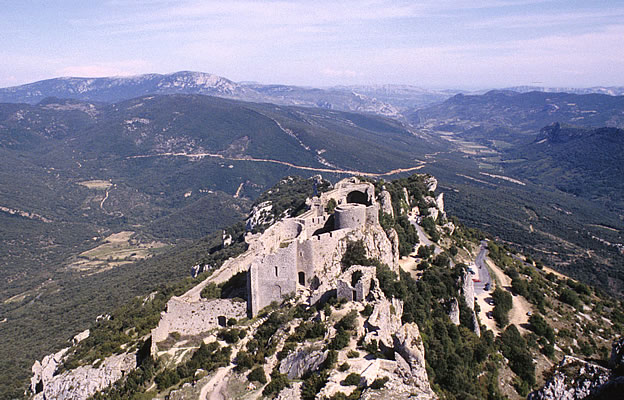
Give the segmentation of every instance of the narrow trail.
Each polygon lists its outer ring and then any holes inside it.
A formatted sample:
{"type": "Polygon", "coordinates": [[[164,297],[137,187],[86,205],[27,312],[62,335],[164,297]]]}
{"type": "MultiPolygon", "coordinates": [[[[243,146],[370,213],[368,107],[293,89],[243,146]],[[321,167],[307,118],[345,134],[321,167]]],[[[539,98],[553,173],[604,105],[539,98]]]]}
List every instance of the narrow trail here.
{"type": "Polygon", "coordinates": [[[376,173],[353,170],[338,169],[322,168],[318,168],[298,165],[288,162],[278,160],[246,157],[226,157],[221,154],[209,153],[196,153],[192,154],[182,153],[159,153],[161,154],[147,155],[141,155],[126,157],[131,159],[170,156],[179,157],[196,158],[211,157],[231,161],[244,161],[270,163],[282,165],[297,169],[319,172],[344,174],[353,175],[358,175],[374,177],[381,177],[393,175],[400,173],[415,171],[424,167],[426,163],[420,160],[420,165],[413,167],[396,169],[382,173],[376,173]]]}
{"type": "MultiPolygon", "coordinates": [[[[234,368],[234,364],[231,362],[229,366],[218,369],[216,373],[201,389],[198,400],[227,400],[222,392],[228,380],[227,377],[230,371],[234,368]]],[[[236,345],[232,346],[232,350],[231,359],[234,360],[240,350],[244,348],[247,343],[251,338],[251,335],[247,335],[244,339],[240,340],[236,345]]],[[[256,321],[249,327],[252,332],[267,319],[265,317],[256,321]]]]}
{"type": "Polygon", "coordinates": [[[234,196],[232,197],[237,198],[239,197],[241,192],[244,185],[245,184],[241,182],[234,196]]]}
{"type": "Polygon", "coordinates": [[[104,210],[103,205],[104,203],[107,199],[109,195],[109,189],[106,189],[105,197],[103,199],[100,204],[100,208],[103,210],[104,210]]]}

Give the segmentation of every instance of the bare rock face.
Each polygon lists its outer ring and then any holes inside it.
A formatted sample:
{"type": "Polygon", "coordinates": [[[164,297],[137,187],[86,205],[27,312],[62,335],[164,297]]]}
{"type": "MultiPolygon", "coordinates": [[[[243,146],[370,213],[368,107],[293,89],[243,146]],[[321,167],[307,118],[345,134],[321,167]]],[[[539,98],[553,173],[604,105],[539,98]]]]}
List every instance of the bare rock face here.
{"type": "Polygon", "coordinates": [[[472,316],[473,327],[473,331],[477,336],[481,336],[481,334],[479,322],[477,318],[476,312],[473,309],[472,316]]]}
{"type": "Polygon", "coordinates": [[[443,213],[445,212],[444,210],[444,206],[443,193],[440,193],[436,198],[435,200],[438,210],[443,213]]]}
{"type": "Polygon", "coordinates": [[[450,317],[452,323],[456,325],[460,325],[460,310],[458,300],[454,297],[451,302],[451,305],[449,313],[449,319],[450,317]]]}
{"type": "Polygon", "coordinates": [[[31,389],[32,393],[38,393],[42,391],[44,387],[46,387],[52,379],[57,368],[62,361],[69,348],[65,348],[56,353],[44,357],[41,362],[37,360],[33,365],[32,368],[33,377],[31,379],[31,389]]]}
{"type": "MultiPolygon", "coordinates": [[[[398,234],[395,229],[391,229],[389,233],[388,232],[388,237],[391,243],[392,247],[393,265],[397,266],[400,258],[399,245],[399,239],[398,234]]],[[[398,274],[398,269],[394,268],[392,269],[395,270],[398,274]]]]}
{"type": "MultiPolygon", "coordinates": [[[[371,225],[364,231],[355,231],[347,237],[350,240],[363,240],[367,253],[368,258],[378,259],[383,263],[389,266],[393,271],[398,272],[398,235],[396,236],[394,244],[391,238],[390,240],[380,225],[371,225]]],[[[393,238],[396,233],[395,231],[394,234],[390,233],[393,238]]]]}
{"type": "Polygon", "coordinates": [[[461,291],[463,295],[466,304],[472,313],[472,317],[474,329],[473,330],[479,337],[481,333],[480,328],[476,314],[474,310],[475,294],[474,286],[474,282],[470,273],[465,273],[461,279],[461,291]]]}
{"type": "Polygon", "coordinates": [[[611,374],[610,370],[571,356],[566,356],[557,367],[551,379],[540,389],[528,395],[528,400],[569,400],[582,399],[588,396],[597,394],[603,385],[609,381],[611,374]]]}
{"type": "Polygon", "coordinates": [[[305,347],[289,354],[281,363],[279,369],[281,374],[287,374],[289,379],[297,379],[303,377],[307,372],[317,370],[327,357],[329,351],[316,350],[310,347],[305,347]]]}
{"type": "Polygon", "coordinates": [[[437,220],[440,213],[438,209],[434,207],[427,208],[429,216],[435,221],[436,220],[437,220]]]}
{"type": "Polygon", "coordinates": [[[86,399],[92,395],[97,391],[104,389],[122,377],[136,367],[136,358],[135,354],[124,353],[106,358],[98,367],[92,366],[82,366],[55,376],[43,383],[41,390],[32,398],[35,400],[56,399],[61,400],[79,400],[86,399]]]}
{"type": "Polygon", "coordinates": [[[436,398],[430,386],[425,365],[425,355],[424,346],[419,331],[418,326],[414,323],[410,323],[402,326],[394,335],[394,343],[395,355],[399,364],[398,369],[403,378],[406,383],[417,387],[422,394],[428,396],[427,398],[436,398]]]}
{"type": "Polygon", "coordinates": [[[382,212],[389,214],[394,218],[394,214],[392,206],[391,197],[390,193],[385,190],[383,190],[380,194],[379,198],[379,202],[381,207],[382,212]]]}
{"type": "Polygon", "coordinates": [[[269,225],[274,222],[274,218],[271,212],[273,206],[270,201],[267,201],[254,206],[246,222],[246,226],[248,230],[251,230],[257,226],[265,225],[269,225]]]}
{"type": "Polygon", "coordinates": [[[301,400],[301,391],[303,382],[292,382],[290,387],[284,388],[279,394],[276,398],[276,400],[301,400]]]}
{"type": "Polygon", "coordinates": [[[407,188],[403,187],[403,199],[408,206],[410,203],[409,198],[409,194],[407,188]]]}
{"type": "Polygon", "coordinates": [[[403,302],[397,299],[393,299],[389,302],[386,298],[375,302],[372,314],[368,318],[367,323],[369,330],[365,337],[365,343],[374,339],[388,348],[392,348],[394,345],[392,335],[402,327],[403,302]]]}
{"type": "Polygon", "coordinates": [[[428,177],[425,181],[425,183],[427,186],[427,190],[433,192],[437,189],[437,185],[438,183],[436,178],[432,177],[428,177]]]}
{"type": "Polygon", "coordinates": [[[470,273],[465,273],[462,277],[461,288],[462,286],[462,293],[467,306],[472,310],[474,310],[475,294],[474,286],[474,282],[470,273]]]}

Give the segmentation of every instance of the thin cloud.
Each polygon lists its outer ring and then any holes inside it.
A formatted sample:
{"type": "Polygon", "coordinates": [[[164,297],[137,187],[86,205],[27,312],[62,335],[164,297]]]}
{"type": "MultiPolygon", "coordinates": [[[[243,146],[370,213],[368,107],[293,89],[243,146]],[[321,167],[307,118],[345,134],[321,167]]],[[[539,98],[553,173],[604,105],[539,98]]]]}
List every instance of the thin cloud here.
{"type": "Polygon", "coordinates": [[[126,60],[128,61],[96,63],[90,64],[72,65],[58,69],[57,71],[57,76],[88,77],[117,76],[124,76],[135,75],[143,73],[150,68],[150,64],[142,60],[126,60]]]}

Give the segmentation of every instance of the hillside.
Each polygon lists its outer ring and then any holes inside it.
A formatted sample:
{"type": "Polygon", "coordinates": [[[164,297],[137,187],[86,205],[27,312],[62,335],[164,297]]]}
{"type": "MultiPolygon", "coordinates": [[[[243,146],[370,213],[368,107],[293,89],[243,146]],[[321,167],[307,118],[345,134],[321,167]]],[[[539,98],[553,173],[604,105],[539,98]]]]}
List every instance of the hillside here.
{"type": "Polygon", "coordinates": [[[510,91],[491,91],[482,95],[456,95],[442,103],[414,111],[406,116],[408,120],[420,126],[436,130],[453,132],[466,139],[503,149],[506,144],[516,144],[529,139],[543,127],[556,122],[591,127],[624,127],[624,117],[621,113],[624,103],[624,96],[613,96],[602,94],[579,94],[535,92],[521,93],[510,91]]]}
{"type": "MultiPolygon", "coordinates": [[[[175,95],[167,96],[148,96],[115,104],[49,99],[37,104],[0,104],[0,188],[0,228],[2,257],[0,292],[0,352],[7,363],[5,383],[25,371],[24,357],[39,357],[66,339],[74,327],[139,293],[151,275],[133,268],[156,258],[174,244],[186,245],[210,233],[217,232],[244,217],[255,197],[291,171],[311,176],[321,172],[333,178],[350,173],[381,173],[399,169],[421,168],[413,149],[425,152],[437,147],[436,140],[416,135],[396,121],[374,116],[241,102],[198,95],[175,95]],[[63,324],[37,319],[42,313],[53,319],[63,314],[63,324]],[[95,285],[103,296],[90,296],[95,285]],[[30,349],[18,355],[13,351],[15,347],[30,349]],[[32,330],[33,335],[15,335],[32,330]],[[14,373],[11,366],[21,366],[14,373]]],[[[156,274],[152,287],[186,275],[192,265],[182,263],[178,273],[156,274]]]]}
{"type": "Polygon", "coordinates": [[[522,177],[538,184],[553,186],[560,190],[604,204],[614,210],[624,210],[624,182],[622,165],[624,165],[624,131],[616,128],[601,128],[595,129],[571,126],[566,126],[556,123],[543,128],[532,143],[511,149],[505,153],[505,158],[516,161],[505,164],[505,170],[512,175],[522,177]]]}
{"type": "MultiPolygon", "coordinates": [[[[304,203],[309,211],[268,224],[263,233],[242,235],[239,227],[228,231],[233,239],[204,253],[188,254],[200,263],[209,262],[212,267],[202,276],[150,291],[96,321],[68,347],[34,365],[31,389],[34,399],[54,397],[132,399],[203,399],[208,398],[351,399],[522,398],[534,390],[531,398],[547,398],[551,390],[599,395],[616,391],[620,384],[622,348],[619,338],[624,320],[619,302],[584,284],[555,273],[547,267],[492,241],[484,241],[484,233],[454,224],[446,212],[436,179],[425,174],[387,182],[345,179],[316,193],[316,197],[307,201],[301,195],[311,188],[313,181],[289,176],[262,197],[261,207],[288,204],[295,211],[304,203]],[[364,219],[352,219],[358,209],[380,211],[362,214],[364,219]],[[307,253],[309,247],[323,246],[325,252],[307,253]],[[289,227],[295,221],[302,229],[293,232],[289,227]]],[[[261,208],[254,208],[249,220],[257,221],[261,208]]]]}

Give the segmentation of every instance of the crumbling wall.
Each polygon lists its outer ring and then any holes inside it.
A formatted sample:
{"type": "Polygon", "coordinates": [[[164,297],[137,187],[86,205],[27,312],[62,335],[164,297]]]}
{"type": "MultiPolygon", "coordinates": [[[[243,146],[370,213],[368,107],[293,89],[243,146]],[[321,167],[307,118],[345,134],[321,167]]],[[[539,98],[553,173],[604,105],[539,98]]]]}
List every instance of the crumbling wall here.
{"type": "MultiPolygon", "coordinates": [[[[376,268],[372,266],[353,266],[339,276],[337,283],[337,299],[345,299],[349,301],[362,301],[366,299],[370,293],[371,287],[376,280],[376,268]],[[353,275],[356,271],[361,273],[362,275],[355,285],[354,287],[352,284],[352,279],[353,275]]],[[[378,282],[374,284],[378,286],[378,282]]]]}
{"type": "Polygon", "coordinates": [[[161,313],[161,318],[157,327],[152,330],[152,342],[153,350],[157,350],[157,343],[165,340],[171,332],[177,332],[182,335],[196,335],[220,326],[219,321],[219,317],[225,317],[226,320],[230,318],[242,318],[246,316],[246,303],[244,302],[227,299],[202,300],[194,302],[189,302],[180,297],[173,296],[167,303],[167,308],[165,312],[161,313]]]}

